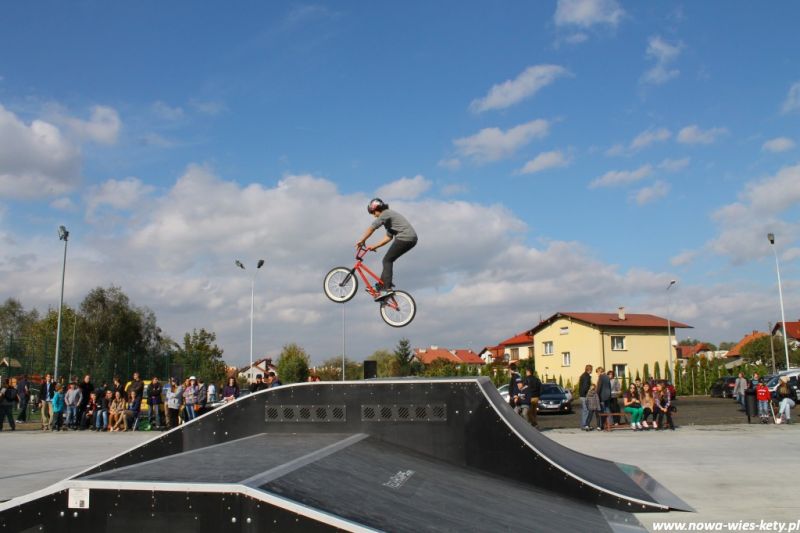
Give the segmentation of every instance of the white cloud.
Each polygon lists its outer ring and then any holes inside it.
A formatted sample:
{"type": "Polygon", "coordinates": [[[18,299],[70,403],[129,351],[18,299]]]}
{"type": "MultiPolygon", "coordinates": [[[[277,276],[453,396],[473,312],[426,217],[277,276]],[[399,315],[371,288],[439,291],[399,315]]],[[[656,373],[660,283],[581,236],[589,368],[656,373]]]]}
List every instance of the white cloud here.
{"type": "Polygon", "coordinates": [[[189,102],[189,106],[199,113],[211,116],[215,116],[220,114],[227,110],[225,103],[220,101],[191,99],[189,102]]]}
{"type": "Polygon", "coordinates": [[[678,143],[689,144],[712,144],[720,137],[728,133],[728,130],[724,128],[716,127],[705,130],[700,129],[697,125],[690,125],[680,130],[677,137],[678,143]]]}
{"type": "Polygon", "coordinates": [[[569,164],[569,158],[565,156],[562,152],[557,150],[558,151],[543,152],[537,155],[534,159],[527,162],[518,172],[520,174],[531,174],[543,171],[552,168],[563,167],[569,164]]]}
{"type": "Polygon", "coordinates": [[[92,186],[86,194],[87,218],[92,219],[99,208],[106,206],[119,210],[126,210],[138,205],[144,197],[153,192],[154,187],[145,184],[136,177],[128,177],[121,180],[110,179],[99,185],[92,186]]]}
{"type": "Polygon", "coordinates": [[[505,131],[495,127],[483,129],[473,136],[456,139],[453,143],[460,154],[465,157],[469,157],[479,162],[494,161],[511,156],[521,147],[527,144],[534,139],[545,137],[549,132],[549,122],[540,118],[517,126],[505,131]]]}
{"type": "Polygon", "coordinates": [[[432,183],[421,175],[418,175],[413,178],[404,177],[381,187],[377,190],[376,194],[387,202],[391,199],[404,200],[409,200],[418,198],[431,187],[432,183]]]}
{"type": "Polygon", "coordinates": [[[604,24],[616,27],[623,17],[625,13],[616,0],[559,0],[554,17],[556,26],[576,26],[586,28],[599,24],[604,24]]]}
{"type": "Polygon", "coordinates": [[[670,259],[670,263],[674,266],[684,266],[690,264],[695,259],[699,252],[692,250],[685,250],[670,259]]]}
{"type": "Polygon", "coordinates": [[[440,167],[445,168],[449,170],[458,170],[461,166],[461,161],[457,158],[446,158],[439,161],[437,165],[440,167]]]}
{"type": "Polygon", "coordinates": [[[180,106],[172,107],[162,101],[155,101],[152,106],[153,112],[159,117],[166,120],[173,121],[182,119],[184,116],[184,110],[180,106]]]}
{"type": "Polygon", "coordinates": [[[49,205],[53,208],[57,210],[69,212],[73,212],[77,210],[77,205],[73,202],[71,198],[67,197],[61,197],[53,200],[49,205]]]}
{"type": "Polygon", "coordinates": [[[778,153],[788,151],[795,147],[795,143],[792,139],[785,137],[779,137],[766,141],[762,146],[762,150],[774,153],[778,153]]]}
{"type": "Polygon", "coordinates": [[[560,65],[534,65],[527,68],[513,80],[509,80],[493,86],[485,97],[471,101],[470,110],[477,113],[498,109],[504,109],[534,95],[542,88],[554,82],[558,78],[570,74],[567,70],[560,65]]]}
{"type": "Polygon", "coordinates": [[[799,81],[792,84],[784,101],[782,107],[782,113],[786,114],[791,112],[800,110],[800,81],[799,81]]]}
{"type": "Polygon", "coordinates": [[[157,133],[150,132],[141,136],[139,140],[140,144],[147,146],[151,146],[159,148],[171,148],[178,145],[178,143],[157,133]]]}
{"type": "Polygon", "coordinates": [[[667,183],[659,180],[654,183],[635,192],[633,197],[637,205],[644,205],[664,197],[670,192],[670,185],[667,183]]]}
{"type": "Polygon", "coordinates": [[[646,164],[633,171],[610,171],[597,178],[590,183],[589,188],[608,187],[623,185],[639,181],[651,175],[653,170],[652,165],[646,164]]]}
{"type": "Polygon", "coordinates": [[[122,123],[116,110],[110,107],[104,106],[93,106],[90,119],[87,121],[67,116],[64,120],[71,130],[82,140],[90,140],[104,144],[112,144],[116,143],[122,123]]]}
{"type": "Polygon", "coordinates": [[[728,256],[734,264],[765,257],[771,254],[766,236],[768,232],[773,232],[786,242],[791,242],[793,235],[800,233],[800,224],[794,218],[785,216],[785,213],[800,206],[800,164],[781,168],[775,175],[748,183],[740,193],[738,201],[721,207],[713,213],[712,218],[719,227],[719,234],[707,244],[708,248],[717,254],[728,256]]]}
{"type": "Polygon", "coordinates": [[[0,105],[0,196],[15,198],[35,198],[59,195],[71,191],[80,179],[81,158],[79,148],[70,142],[55,125],[41,120],[34,120],[28,125],[21,121],[17,116],[0,105]]]}
{"type": "Polygon", "coordinates": [[[655,61],[655,65],[648,70],[642,77],[642,83],[662,84],[678,76],[681,71],[669,67],[679,56],[684,46],[681,42],[674,44],[669,43],[659,36],[651,36],[648,42],[648,46],[646,52],[646,56],[650,59],[655,61]]]}
{"type": "Polygon", "coordinates": [[[569,35],[560,41],[573,45],[582,43],[586,41],[590,37],[585,33],[580,32],[569,35]]]}
{"type": "Polygon", "coordinates": [[[690,163],[690,158],[686,157],[687,158],[676,159],[672,159],[668,158],[663,160],[658,166],[659,169],[665,170],[669,172],[678,172],[688,167],[690,163]]]}
{"type": "Polygon", "coordinates": [[[659,128],[657,129],[649,129],[636,136],[631,142],[630,146],[631,150],[639,150],[657,142],[662,142],[671,139],[671,132],[665,128],[659,128]]]}
{"type": "Polygon", "coordinates": [[[453,184],[448,184],[441,187],[441,194],[445,196],[453,196],[466,193],[470,190],[465,184],[459,183],[451,183],[453,184]]]}

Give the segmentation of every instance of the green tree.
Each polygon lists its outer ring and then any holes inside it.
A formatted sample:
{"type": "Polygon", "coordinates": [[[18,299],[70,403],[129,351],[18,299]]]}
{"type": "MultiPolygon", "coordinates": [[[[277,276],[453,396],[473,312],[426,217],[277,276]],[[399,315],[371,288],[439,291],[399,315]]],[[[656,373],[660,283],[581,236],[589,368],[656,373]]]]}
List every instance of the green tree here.
{"type": "Polygon", "coordinates": [[[654,379],[658,380],[661,379],[661,375],[659,363],[657,360],[654,364],[654,379]]]}
{"type": "MultiPolygon", "coordinates": [[[[342,356],[335,356],[323,361],[322,365],[318,368],[317,373],[321,380],[326,381],[340,381],[342,378],[342,356]]],[[[345,357],[345,380],[354,380],[363,379],[363,365],[355,361],[345,357]]]]}
{"type": "Polygon", "coordinates": [[[284,384],[300,382],[306,381],[309,374],[309,362],[310,358],[303,348],[293,342],[284,346],[277,362],[278,375],[284,384]]]}
{"type": "Polygon", "coordinates": [[[186,375],[195,375],[202,378],[207,382],[222,383],[226,375],[226,366],[222,358],[223,350],[215,344],[216,334],[201,328],[198,332],[195,328],[191,333],[184,334],[183,344],[179,346],[174,355],[176,363],[182,365],[186,375]]]}
{"type": "Polygon", "coordinates": [[[422,375],[429,377],[443,377],[456,376],[458,373],[458,369],[455,364],[443,358],[437,358],[426,366],[422,375]]]}
{"type": "Polygon", "coordinates": [[[366,359],[368,360],[377,361],[377,366],[378,376],[383,378],[390,377],[395,377],[399,375],[399,367],[396,359],[393,353],[392,353],[387,350],[381,349],[374,352],[366,359]]]}
{"type": "Polygon", "coordinates": [[[397,364],[397,369],[400,376],[405,376],[412,375],[415,370],[414,365],[412,365],[413,351],[410,346],[410,341],[406,338],[401,338],[394,352],[395,359],[397,364]]]}
{"type": "Polygon", "coordinates": [[[738,343],[734,342],[724,341],[719,343],[718,348],[720,350],[731,350],[738,343]]]}
{"type": "Polygon", "coordinates": [[[646,362],[643,367],[643,380],[645,381],[649,381],[650,379],[649,365],[646,362]]]}
{"type": "MultiPolygon", "coordinates": [[[[782,338],[775,336],[767,335],[758,338],[744,345],[741,349],[741,355],[744,360],[751,364],[759,364],[771,368],[772,362],[772,352],[770,348],[770,342],[772,345],[772,350],[774,350],[776,366],[779,369],[785,369],[786,363],[785,350],[782,338]]],[[[800,350],[790,350],[790,365],[795,361],[800,360],[800,350]]]]}

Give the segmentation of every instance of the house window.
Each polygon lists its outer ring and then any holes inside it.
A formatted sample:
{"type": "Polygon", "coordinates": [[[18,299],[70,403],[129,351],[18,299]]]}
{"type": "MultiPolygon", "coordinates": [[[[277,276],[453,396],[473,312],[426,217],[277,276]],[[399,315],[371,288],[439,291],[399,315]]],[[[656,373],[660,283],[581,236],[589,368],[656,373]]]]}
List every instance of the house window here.
{"type": "Polygon", "coordinates": [[[569,327],[567,326],[560,328],[560,335],[565,335],[569,334],[569,327]]]}
{"type": "Polygon", "coordinates": [[[571,364],[571,356],[570,352],[563,352],[562,355],[562,366],[565,367],[569,367],[571,364]]]}
{"type": "Polygon", "coordinates": [[[621,351],[625,350],[625,336],[611,336],[611,349],[617,351],[621,351]]]}
{"type": "Polygon", "coordinates": [[[614,364],[613,363],[612,368],[616,377],[621,378],[626,375],[627,369],[627,364],[614,364]]]}
{"type": "Polygon", "coordinates": [[[547,341],[543,342],[543,355],[553,355],[553,342],[551,341],[547,341]]]}
{"type": "Polygon", "coordinates": [[[510,354],[512,359],[519,359],[519,348],[511,348],[510,351],[511,352],[510,354]]]}
{"type": "Polygon", "coordinates": [[[533,358],[534,356],[534,349],[531,345],[529,348],[528,346],[528,358],[533,358]]]}

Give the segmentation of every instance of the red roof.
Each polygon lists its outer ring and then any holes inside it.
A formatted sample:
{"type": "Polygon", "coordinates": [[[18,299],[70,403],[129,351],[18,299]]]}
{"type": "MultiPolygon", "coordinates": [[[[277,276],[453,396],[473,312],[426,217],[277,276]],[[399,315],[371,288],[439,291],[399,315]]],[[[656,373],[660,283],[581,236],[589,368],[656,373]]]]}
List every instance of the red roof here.
{"type": "MultiPolygon", "coordinates": [[[[558,312],[540,323],[528,332],[534,334],[536,331],[560,318],[567,317],[590,324],[598,326],[627,327],[652,328],[666,328],[668,324],[668,319],[653,315],[647,314],[624,313],[624,319],[620,318],[618,313],[595,313],[573,312],[558,312]]],[[[692,326],[676,321],[669,321],[670,326],[674,328],[691,328],[692,326]]]]}
{"type": "Polygon", "coordinates": [[[526,331],[516,335],[515,336],[505,340],[500,343],[501,346],[518,345],[528,345],[533,344],[533,336],[526,331]]]}
{"type": "Polygon", "coordinates": [[[727,353],[726,357],[738,357],[741,355],[740,352],[743,347],[753,341],[758,339],[762,337],[768,336],[768,334],[763,332],[753,331],[752,333],[748,334],[741,340],[727,353]]]}
{"type": "Polygon", "coordinates": [[[706,351],[710,351],[709,346],[705,343],[696,343],[694,346],[680,346],[680,345],[676,347],[678,354],[678,358],[689,358],[695,355],[700,352],[706,351]]]}
{"type": "MultiPolygon", "coordinates": [[[[800,340],[800,321],[794,322],[790,322],[786,321],[786,334],[788,338],[792,339],[796,339],[800,340]]],[[[783,334],[783,322],[779,322],[775,324],[772,330],[773,336],[776,332],[780,331],[781,335],[783,334]]]]}
{"type": "Polygon", "coordinates": [[[438,347],[431,347],[429,348],[420,348],[414,349],[415,356],[422,364],[427,365],[438,359],[442,359],[455,364],[484,364],[484,361],[476,354],[472,351],[467,349],[462,349],[450,350],[438,347]]]}

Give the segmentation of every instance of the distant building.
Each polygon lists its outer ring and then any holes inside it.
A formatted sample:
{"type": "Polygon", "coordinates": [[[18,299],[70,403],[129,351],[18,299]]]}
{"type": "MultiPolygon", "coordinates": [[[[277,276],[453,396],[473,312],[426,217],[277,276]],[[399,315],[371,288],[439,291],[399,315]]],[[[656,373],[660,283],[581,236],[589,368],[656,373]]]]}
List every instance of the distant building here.
{"type": "Polygon", "coordinates": [[[428,348],[415,348],[412,360],[416,360],[424,365],[428,365],[437,359],[442,359],[457,365],[473,365],[477,366],[485,364],[484,360],[471,350],[467,349],[451,349],[441,348],[437,346],[432,346],[428,348]]]}
{"type": "Polygon", "coordinates": [[[746,335],[732,348],[728,351],[727,358],[731,360],[734,359],[741,359],[741,351],[743,347],[751,342],[760,338],[768,336],[768,333],[753,330],[752,332],[746,335]]]}
{"type": "MultiPolygon", "coordinates": [[[[674,331],[667,337],[667,319],[649,314],[638,314],[626,313],[623,307],[616,313],[557,312],[528,331],[536,340],[534,346],[534,362],[537,373],[544,379],[562,377],[565,383],[569,380],[574,384],[584,371],[585,365],[590,364],[595,368],[602,366],[607,371],[613,369],[618,376],[626,375],[633,376],[647,364],[652,374],[656,361],[662,367],[668,360],[674,341],[674,331]]],[[[680,322],[670,321],[670,328],[692,328],[680,322]]],[[[663,377],[666,370],[661,368],[663,377]]]]}
{"type": "MultiPolygon", "coordinates": [[[[797,349],[800,345],[800,321],[792,322],[787,321],[786,324],[787,344],[792,350],[797,349]]],[[[774,337],[781,337],[781,341],[782,343],[783,329],[783,322],[777,322],[771,332],[774,337]]]]}
{"type": "Polygon", "coordinates": [[[263,358],[256,361],[254,361],[252,366],[248,365],[239,368],[236,376],[246,378],[248,383],[252,383],[256,381],[257,376],[260,375],[265,379],[269,371],[274,371],[277,375],[277,367],[273,366],[271,358],[263,358]]]}
{"type": "Polygon", "coordinates": [[[534,354],[534,343],[533,336],[527,330],[501,342],[500,345],[504,347],[504,351],[506,358],[509,362],[515,362],[526,359],[532,358],[534,354]]]}

